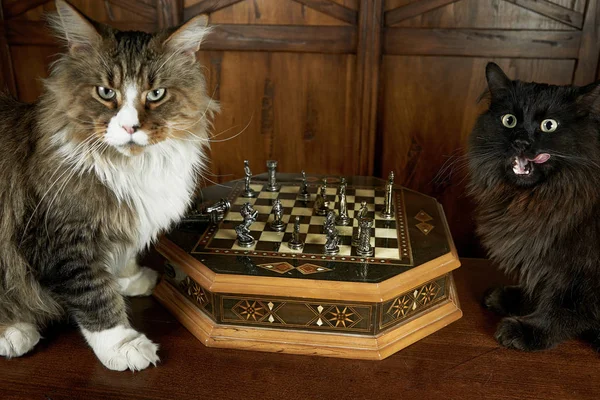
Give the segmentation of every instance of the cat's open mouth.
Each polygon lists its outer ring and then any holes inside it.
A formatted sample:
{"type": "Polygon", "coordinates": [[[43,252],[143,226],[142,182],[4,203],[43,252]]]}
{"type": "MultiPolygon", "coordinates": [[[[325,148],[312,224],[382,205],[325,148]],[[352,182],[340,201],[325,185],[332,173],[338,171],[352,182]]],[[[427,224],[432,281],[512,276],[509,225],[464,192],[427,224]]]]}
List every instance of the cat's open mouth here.
{"type": "Polygon", "coordinates": [[[517,156],[514,158],[512,163],[513,171],[516,175],[529,175],[532,173],[535,164],[542,164],[546,162],[550,159],[550,155],[547,153],[539,153],[535,158],[530,158],[523,156],[517,156]]]}

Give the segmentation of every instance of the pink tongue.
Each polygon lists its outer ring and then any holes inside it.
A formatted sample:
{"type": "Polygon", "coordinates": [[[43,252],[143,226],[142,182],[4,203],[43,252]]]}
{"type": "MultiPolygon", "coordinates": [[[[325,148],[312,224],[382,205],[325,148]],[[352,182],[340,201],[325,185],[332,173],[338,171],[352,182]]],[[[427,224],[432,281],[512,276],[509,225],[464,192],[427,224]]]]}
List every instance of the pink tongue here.
{"type": "Polygon", "coordinates": [[[541,164],[544,163],[549,160],[551,156],[547,153],[540,153],[533,159],[527,159],[537,164],[541,164]]]}

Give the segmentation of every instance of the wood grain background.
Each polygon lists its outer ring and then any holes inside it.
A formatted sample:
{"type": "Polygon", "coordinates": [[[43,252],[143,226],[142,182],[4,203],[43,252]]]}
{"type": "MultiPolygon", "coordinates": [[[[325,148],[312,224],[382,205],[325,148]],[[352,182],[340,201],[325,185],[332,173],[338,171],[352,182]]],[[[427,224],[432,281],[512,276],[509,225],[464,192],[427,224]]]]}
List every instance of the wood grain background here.
{"type": "MultiPolygon", "coordinates": [[[[473,234],[472,207],[464,193],[465,177],[464,159],[466,140],[475,120],[485,106],[476,101],[485,89],[484,66],[489,61],[496,61],[514,78],[561,84],[584,84],[597,79],[600,38],[600,0],[72,0],[73,4],[90,17],[120,28],[150,31],[179,24],[199,13],[208,13],[216,29],[198,56],[205,67],[211,95],[222,103],[222,114],[216,119],[212,158],[212,175],[206,176],[206,184],[242,177],[244,158],[249,160],[254,173],[264,172],[266,159],[278,159],[280,171],[348,175],[357,174],[384,177],[393,169],[399,183],[435,197],[443,204],[461,257],[481,255],[473,234]]],[[[48,66],[60,49],[43,24],[43,13],[54,9],[52,0],[0,0],[0,80],[14,95],[25,101],[34,101],[42,89],[40,78],[47,76],[48,66]]]]}

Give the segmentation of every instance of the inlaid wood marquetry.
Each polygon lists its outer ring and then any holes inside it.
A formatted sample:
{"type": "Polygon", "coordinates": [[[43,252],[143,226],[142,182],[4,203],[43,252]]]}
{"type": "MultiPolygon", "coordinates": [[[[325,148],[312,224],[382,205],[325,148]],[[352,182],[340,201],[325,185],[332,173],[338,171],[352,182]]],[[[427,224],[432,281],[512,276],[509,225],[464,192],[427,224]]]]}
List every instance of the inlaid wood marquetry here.
{"type": "MultiPolygon", "coordinates": [[[[374,237],[376,241],[385,237],[394,252],[394,257],[382,259],[376,249],[374,257],[359,257],[354,254],[325,256],[321,246],[309,247],[309,251],[294,253],[280,247],[287,232],[270,231],[268,225],[273,200],[279,198],[288,217],[298,213],[312,219],[312,204],[297,206],[299,174],[277,173],[280,190],[255,199],[254,206],[258,213],[255,248],[236,249],[228,232],[232,224],[240,223],[239,207],[244,199],[239,197],[240,180],[209,187],[202,191],[200,209],[221,199],[228,199],[232,206],[219,222],[184,223],[159,241],[156,249],[165,259],[165,276],[154,294],[202,343],[211,346],[338,357],[377,359],[386,357],[459,318],[461,314],[451,272],[460,265],[441,207],[434,199],[399,186],[394,188],[394,218],[389,220],[378,219],[374,229],[393,229],[393,234],[374,237]],[[265,240],[268,248],[261,247],[261,238],[280,235],[277,240],[265,240]],[[427,233],[420,224],[428,224],[427,233]]],[[[364,199],[372,206],[368,211],[374,216],[381,212],[383,201],[378,201],[377,193],[383,190],[386,181],[362,177],[347,177],[347,196],[353,204],[364,199]]],[[[319,225],[308,224],[301,230],[302,240],[322,234],[319,225]]],[[[253,188],[260,193],[267,180],[266,173],[252,177],[253,188]]],[[[328,186],[332,205],[339,177],[329,177],[328,186]]],[[[307,179],[312,195],[314,187],[323,177],[308,174],[307,179]]],[[[387,244],[378,242],[380,248],[387,244]]]]}

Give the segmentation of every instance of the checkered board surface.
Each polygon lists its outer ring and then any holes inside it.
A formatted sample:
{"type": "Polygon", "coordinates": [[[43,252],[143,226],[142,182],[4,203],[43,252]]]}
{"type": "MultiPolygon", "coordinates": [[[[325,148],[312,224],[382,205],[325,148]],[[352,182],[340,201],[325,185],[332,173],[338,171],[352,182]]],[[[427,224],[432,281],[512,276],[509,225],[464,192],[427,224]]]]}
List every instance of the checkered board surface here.
{"type": "MultiPolygon", "coordinates": [[[[352,221],[352,225],[344,226],[336,226],[340,237],[340,252],[334,256],[324,254],[326,236],[323,232],[324,216],[317,216],[313,208],[319,184],[309,184],[310,199],[306,201],[298,198],[299,184],[283,184],[279,192],[267,192],[264,185],[250,185],[259,195],[255,198],[240,198],[243,188],[243,182],[233,188],[230,197],[231,209],[219,225],[210,227],[200,240],[192,252],[194,254],[206,254],[241,255],[282,258],[297,258],[323,260],[332,259],[341,262],[356,262],[363,261],[401,265],[412,265],[412,261],[408,233],[405,222],[403,198],[401,190],[395,190],[394,203],[395,219],[387,220],[379,215],[384,203],[384,188],[356,188],[348,186],[346,192],[348,214],[352,221]],[[369,210],[366,216],[374,219],[370,244],[374,247],[374,256],[365,258],[357,255],[355,247],[351,245],[352,237],[357,231],[357,221],[352,217],[360,209],[362,201],[366,201],[369,210]],[[251,234],[256,240],[252,247],[242,247],[237,244],[235,227],[243,221],[240,212],[242,205],[249,201],[258,212],[257,220],[250,226],[251,234]],[[284,213],[282,219],[287,225],[284,232],[275,232],[270,227],[270,223],[273,219],[272,211],[273,203],[278,197],[281,201],[284,213]],[[291,239],[296,215],[300,217],[300,235],[304,245],[303,249],[291,250],[287,243],[291,239]]],[[[327,190],[330,209],[338,211],[337,186],[329,186],[327,190]]]]}

